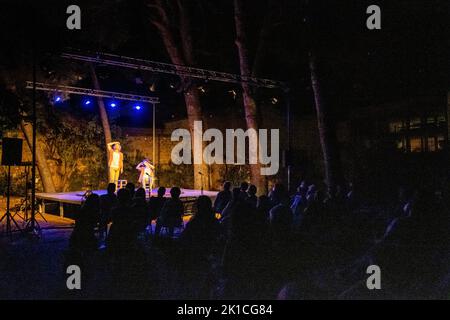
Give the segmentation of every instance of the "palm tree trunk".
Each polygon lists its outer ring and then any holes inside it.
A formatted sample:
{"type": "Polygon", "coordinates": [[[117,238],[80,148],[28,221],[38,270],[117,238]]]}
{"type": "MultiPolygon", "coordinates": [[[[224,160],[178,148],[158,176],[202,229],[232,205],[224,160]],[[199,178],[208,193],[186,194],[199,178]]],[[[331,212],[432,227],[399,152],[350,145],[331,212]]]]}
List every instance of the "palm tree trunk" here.
{"type": "MultiPolygon", "coordinates": [[[[246,34],[243,22],[243,5],[241,0],[234,0],[236,36],[236,41],[235,41],[238,51],[240,66],[240,72],[242,76],[250,76],[249,52],[247,47],[246,34]]],[[[247,129],[253,129],[258,131],[257,110],[257,106],[249,85],[245,83],[242,84],[243,94],[243,99],[247,129]]],[[[257,187],[259,195],[267,192],[266,187],[265,178],[262,176],[260,171],[261,167],[260,163],[250,165],[251,175],[251,183],[257,187]]]]}
{"type": "Polygon", "coordinates": [[[316,57],[314,53],[311,53],[309,63],[311,78],[311,82],[314,95],[315,105],[317,117],[319,136],[323,155],[323,159],[325,174],[325,182],[329,191],[329,195],[333,196],[337,185],[342,176],[341,173],[341,168],[339,154],[337,147],[337,142],[335,130],[328,107],[324,100],[319,73],[318,71],[316,57]]]}
{"type": "MultiPolygon", "coordinates": [[[[164,5],[161,0],[156,0],[151,7],[155,8],[159,14],[160,19],[152,19],[152,22],[159,31],[162,40],[172,63],[178,65],[183,66],[188,65],[192,66],[194,63],[191,32],[190,27],[189,14],[181,1],[177,1],[177,5],[179,13],[178,28],[180,33],[179,35],[181,40],[179,45],[176,40],[171,27],[172,23],[164,5]]],[[[189,79],[180,75],[181,82],[184,88],[184,98],[186,106],[189,128],[192,137],[194,130],[194,121],[202,121],[202,113],[200,100],[197,89],[189,84],[189,79]]],[[[194,186],[195,189],[209,189],[207,175],[208,169],[206,164],[193,164],[194,186]]],[[[191,149],[194,151],[194,144],[191,149]]],[[[192,145],[194,140],[192,138],[192,145]]]]}
{"type": "MultiPolygon", "coordinates": [[[[97,103],[99,108],[99,112],[102,126],[104,133],[105,146],[112,141],[111,132],[108,116],[104,102],[102,98],[98,96],[97,101],[97,103]]],[[[94,87],[97,90],[101,90],[100,84],[98,79],[97,76],[94,65],[90,62],[90,67],[91,75],[94,87]]],[[[105,147],[106,153],[106,160],[108,157],[108,152],[106,148],[105,147]]]]}
{"type": "MultiPolygon", "coordinates": [[[[195,87],[191,87],[185,92],[184,97],[187,110],[189,129],[192,137],[194,137],[194,122],[202,120],[201,108],[199,95],[197,90],[195,87]]],[[[200,190],[201,189],[208,189],[210,188],[207,177],[208,173],[208,168],[206,164],[197,164],[193,163],[194,177],[194,189],[200,190]]],[[[194,139],[192,139],[192,149],[195,153],[194,144],[194,139]]],[[[204,149],[204,144],[202,141],[202,146],[204,149]]]]}

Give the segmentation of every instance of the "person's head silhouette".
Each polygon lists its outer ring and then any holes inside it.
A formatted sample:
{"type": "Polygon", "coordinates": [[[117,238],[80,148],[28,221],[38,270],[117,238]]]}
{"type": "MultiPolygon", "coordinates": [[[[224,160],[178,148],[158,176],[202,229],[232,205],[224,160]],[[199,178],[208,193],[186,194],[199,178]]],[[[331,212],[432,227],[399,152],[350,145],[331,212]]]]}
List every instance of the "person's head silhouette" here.
{"type": "Polygon", "coordinates": [[[228,191],[231,189],[231,182],[229,181],[225,181],[223,184],[223,190],[228,191]]]}
{"type": "Polygon", "coordinates": [[[143,188],[138,188],[135,193],[134,198],[141,198],[145,199],[145,189],[143,188]]]}
{"type": "Polygon", "coordinates": [[[107,193],[109,194],[113,194],[115,192],[116,188],[116,187],[115,183],[109,183],[107,187],[107,193]]]}
{"type": "Polygon", "coordinates": [[[166,192],[166,188],[164,187],[159,187],[157,193],[158,197],[164,197],[164,196],[166,192]]]}
{"type": "Polygon", "coordinates": [[[130,203],[131,199],[132,198],[130,193],[128,189],[127,188],[123,188],[119,190],[118,189],[117,196],[119,204],[123,205],[127,205],[130,203]]]}
{"type": "Polygon", "coordinates": [[[181,191],[179,187],[172,187],[170,190],[171,197],[175,199],[178,199],[180,197],[181,193],[181,191]]]}

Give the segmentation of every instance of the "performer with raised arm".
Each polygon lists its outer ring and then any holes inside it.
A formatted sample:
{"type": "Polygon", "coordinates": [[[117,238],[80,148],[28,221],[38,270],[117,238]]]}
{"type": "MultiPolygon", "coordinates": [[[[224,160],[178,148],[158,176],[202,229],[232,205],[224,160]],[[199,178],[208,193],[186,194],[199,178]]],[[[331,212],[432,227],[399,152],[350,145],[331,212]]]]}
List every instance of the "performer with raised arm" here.
{"type": "Polygon", "coordinates": [[[118,185],[118,182],[120,173],[123,173],[123,154],[121,151],[121,147],[120,142],[115,141],[107,144],[108,152],[108,156],[109,178],[109,182],[118,185]]]}
{"type": "Polygon", "coordinates": [[[143,188],[146,189],[146,186],[149,186],[150,193],[152,191],[155,175],[154,170],[155,168],[148,159],[145,159],[139,163],[136,167],[136,169],[140,171],[140,175],[138,181],[143,188]]]}

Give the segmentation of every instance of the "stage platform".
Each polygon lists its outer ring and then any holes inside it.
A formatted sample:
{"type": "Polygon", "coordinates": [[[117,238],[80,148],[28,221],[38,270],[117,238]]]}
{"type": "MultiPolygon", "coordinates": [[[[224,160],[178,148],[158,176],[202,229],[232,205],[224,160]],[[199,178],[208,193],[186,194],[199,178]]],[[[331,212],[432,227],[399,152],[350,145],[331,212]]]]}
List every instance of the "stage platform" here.
{"type": "MultiPolygon", "coordinates": [[[[36,193],[36,198],[39,203],[39,211],[42,213],[46,213],[46,205],[56,203],[59,208],[59,217],[65,217],[65,205],[79,207],[84,199],[85,191],[75,191],[73,192],[47,193],[36,193]]],[[[181,192],[180,199],[186,204],[192,203],[198,197],[202,194],[202,190],[188,189],[183,189],[182,187],[181,192]]],[[[204,195],[210,197],[213,202],[216,197],[218,192],[214,191],[203,191],[203,196],[204,195]]],[[[101,195],[106,194],[106,190],[94,190],[91,192],[101,195]]],[[[166,192],[165,197],[170,197],[170,188],[167,188],[166,192]]],[[[157,188],[152,190],[152,195],[156,196],[157,192],[157,188]]]]}

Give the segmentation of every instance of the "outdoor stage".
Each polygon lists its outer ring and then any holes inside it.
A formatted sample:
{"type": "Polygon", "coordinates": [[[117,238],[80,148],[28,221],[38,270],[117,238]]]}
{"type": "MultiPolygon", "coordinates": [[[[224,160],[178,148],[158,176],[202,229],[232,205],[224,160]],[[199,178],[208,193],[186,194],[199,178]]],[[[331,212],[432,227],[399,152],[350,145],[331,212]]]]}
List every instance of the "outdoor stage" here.
{"type": "MultiPolygon", "coordinates": [[[[66,210],[73,211],[80,207],[84,197],[85,191],[75,191],[73,192],[47,193],[36,193],[36,198],[39,204],[39,211],[42,213],[54,213],[52,212],[47,212],[48,205],[57,205],[58,211],[60,217],[66,217],[66,210]]],[[[182,187],[180,198],[185,205],[185,214],[190,214],[191,212],[192,203],[202,194],[202,190],[188,189],[183,189],[182,187]]],[[[213,202],[219,192],[213,191],[203,191],[203,195],[210,197],[213,202]]],[[[101,195],[106,194],[106,190],[95,190],[91,192],[101,195]]],[[[167,188],[165,197],[170,197],[170,188],[167,188]]],[[[155,197],[157,193],[157,189],[153,189],[151,194],[155,197]]],[[[73,214],[69,214],[68,218],[71,218],[73,214]]]]}

